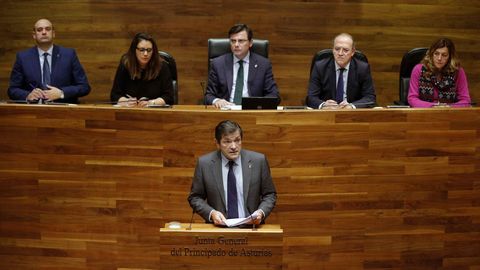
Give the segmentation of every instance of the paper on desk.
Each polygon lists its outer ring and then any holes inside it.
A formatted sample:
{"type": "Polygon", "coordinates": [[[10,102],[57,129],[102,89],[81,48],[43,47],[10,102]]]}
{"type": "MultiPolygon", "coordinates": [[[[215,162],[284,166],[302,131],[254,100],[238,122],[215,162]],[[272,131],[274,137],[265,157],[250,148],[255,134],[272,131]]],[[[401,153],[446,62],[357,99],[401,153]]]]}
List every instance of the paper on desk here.
{"type": "Polygon", "coordinates": [[[242,106],[240,105],[228,105],[221,107],[221,110],[242,110],[242,106]]]}
{"type": "Polygon", "coordinates": [[[228,227],[234,227],[246,224],[251,221],[256,219],[258,215],[255,211],[253,214],[247,217],[243,218],[241,218],[227,219],[225,223],[228,227]]]}

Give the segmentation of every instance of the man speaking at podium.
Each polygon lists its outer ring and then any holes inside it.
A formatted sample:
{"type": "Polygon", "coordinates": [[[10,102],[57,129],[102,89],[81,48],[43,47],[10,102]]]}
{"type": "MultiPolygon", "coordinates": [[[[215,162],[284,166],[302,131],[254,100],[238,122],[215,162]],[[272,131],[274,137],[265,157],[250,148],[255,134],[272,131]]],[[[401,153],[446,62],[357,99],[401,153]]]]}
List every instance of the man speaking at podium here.
{"type": "Polygon", "coordinates": [[[276,190],[271,177],[268,161],[263,154],[247,150],[242,150],[242,141],[243,133],[241,127],[234,121],[226,120],[219,123],[215,129],[215,140],[218,150],[201,156],[198,160],[195,170],[190,194],[188,200],[194,212],[199,214],[209,223],[217,225],[225,225],[226,219],[239,218],[244,218],[250,215],[257,217],[248,223],[260,224],[270,213],[275,206],[276,198],[276,190]]]}

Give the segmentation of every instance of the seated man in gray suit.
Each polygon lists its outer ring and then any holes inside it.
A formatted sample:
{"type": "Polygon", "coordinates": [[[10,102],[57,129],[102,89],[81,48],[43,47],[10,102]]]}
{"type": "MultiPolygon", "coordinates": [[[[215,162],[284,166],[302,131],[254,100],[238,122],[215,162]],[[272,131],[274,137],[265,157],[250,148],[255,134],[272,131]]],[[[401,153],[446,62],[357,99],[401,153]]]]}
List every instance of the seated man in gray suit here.
{"type": "Polygon", "coordinates": [[[228,53],[218,57],[213,60],[211,65],[205,97],[205,103],[214,105],[217,108],[235,104],[240,105],[243,97],[254,96],[265,97],[263,96],[276,97],[280,103],[279,91],[275,82],[270,61],[267,58],[249,51],[253,44],[253,32],[246,24],[236,24],[229,31],[229,35],[232,53],[228,53]]]}
{"type": "Polygon", "coordinates": [[[188,200],[193,210],[204,218],[206,222],[213,223],[217,225],[225,225],[225,219],[247,217],[251,214],[257,217],[249,223],[259,224],[269,215],[276,203],[276,190],[271,177],[269,165],[265,156],[259,153],[242,149],[242,139],[243,133],[241,127],[235,122],[226,120],[219,123],[215,129],[215,137],[218,150],[200,157],[196,166],[190,194],[188,200]]]}
{"type": "Polygon", "coordinates": [[[375,92],[370,70],[369,64],[360,60],[353,58],[355,51],[355,44],[351,35],[343,33],[335,37],[333,47],[333,57],[320,60],[315,63],[311,74],[308,88],[307,105],[312,108],[319,109],[347,109],[365,107],[374,107],[376,100],[375,92]]]}

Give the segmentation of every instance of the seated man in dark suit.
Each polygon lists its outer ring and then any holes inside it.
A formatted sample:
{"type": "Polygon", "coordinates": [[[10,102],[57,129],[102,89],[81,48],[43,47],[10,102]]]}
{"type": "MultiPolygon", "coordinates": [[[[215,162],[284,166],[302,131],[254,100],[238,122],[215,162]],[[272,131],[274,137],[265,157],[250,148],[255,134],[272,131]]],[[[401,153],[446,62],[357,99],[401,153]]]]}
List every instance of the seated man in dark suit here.
{"type": "Polygon", "coordinates": [[[55,33],[52,23],[46,19],[40,19],[35,24],[33,30],[33,38],[38,46],[17,53],[16,60],[11,73],[8,94],[10,99],[14,100],[31,102],[42,101],[50,101],[70,103],[78,103],[78,98],[87,95],[90,91],[90,87],[85,73],[77,57],[75,50],[68,48],[64,48],[53,44],[55,33]]]}
{"type": "Polygon", "coordinates": [[[307,105],[312,108],[327,109],[346,109],[366,107],[371,107],[375,105],[376,99],[374,87],[370,71],[369,64],[354,58],[355,50],[355,45],[352,36],[345,33],[343,33],[335,37],[333,44],[333,58],[328,58],[320,60],[315,63],[311,74],[308,88],[307,105]]]}
{"type": "Polygon", "coordinates": [[[195,170],[190,194],[188,200],[193,210],[204,218],[206,222],[213,223],[217,225],[225,225],[226,218],[245,218],[251,214],[257,218],[248,222],[258,224],[269,215],[276,203],[276,190],[271,177],[269,165],[265,156],[259,153],[241,149],[243,133],[241,127],[235,122],[227,120],[219,123],[215,129],[215,138],[218,150],[199,157],[195,170]]]}
{"type": "Polygon", "coordinates": [[[246,24],[236,24],[229,31],[229,35],[232,53],[225,54],[214,59],[211,65],[205,99],[205,103],[214,105],[217,108],[235,104],[240,105],[242,97],[253,96],[261,96],[276,97],[280,100],[279,92],[275,82],[270,61],[266,58],[249,51],[253,44],[253,32],[246,24]]]}

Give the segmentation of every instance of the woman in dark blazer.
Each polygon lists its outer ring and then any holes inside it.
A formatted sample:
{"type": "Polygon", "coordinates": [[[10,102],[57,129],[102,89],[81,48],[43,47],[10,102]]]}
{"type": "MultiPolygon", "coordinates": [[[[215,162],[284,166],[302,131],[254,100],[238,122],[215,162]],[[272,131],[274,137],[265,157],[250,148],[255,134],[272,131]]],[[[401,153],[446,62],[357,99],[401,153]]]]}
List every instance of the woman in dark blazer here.
{"type": "Polygon", "coordinates": [[[118,66],[111,92],[111,101],[116,102],[121,106],[134,106],[145,107],[149,105],[159,105],[172,104],[174,95],[171,75],[168,66],[159,55],[157,45],[153,37],[145,33],[137,33],[134,38],[127,53],[123,55],[118,66]]]}

